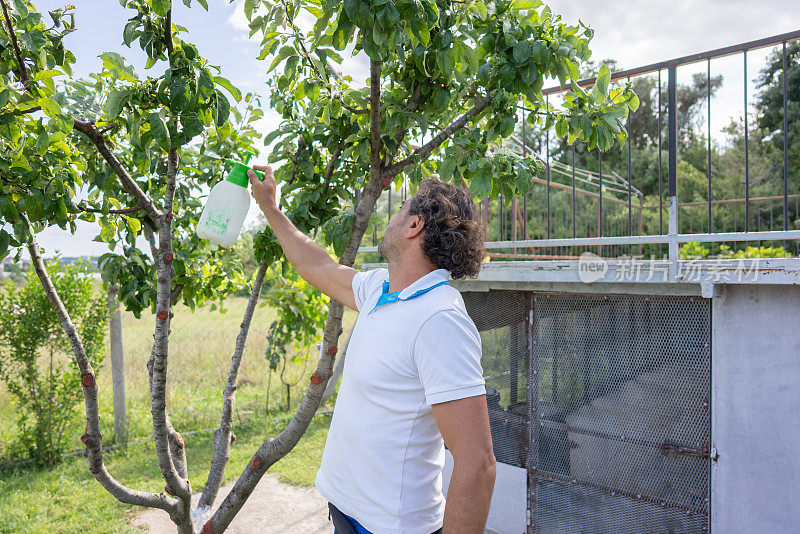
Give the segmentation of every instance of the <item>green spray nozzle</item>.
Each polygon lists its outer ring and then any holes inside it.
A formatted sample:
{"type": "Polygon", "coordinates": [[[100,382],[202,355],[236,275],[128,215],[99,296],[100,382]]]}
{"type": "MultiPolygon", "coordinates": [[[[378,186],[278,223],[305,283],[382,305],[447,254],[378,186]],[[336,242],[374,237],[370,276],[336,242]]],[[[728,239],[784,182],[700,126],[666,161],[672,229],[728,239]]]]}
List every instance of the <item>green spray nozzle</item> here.
{"type": "MultiPolygon", "coordinates": [[[[247,171],[251,169],[246,165],[254,154],[249,151],[244,151],[244,162],[239,162],[228,159],[223,160],[232,167],[231,170],[226,178],[227,181],[246,188],[249,182],[247,175],[247,171]]],[[[263,178],[263,173],[257,171],[254,171],[259,178],[263,178]]]]}

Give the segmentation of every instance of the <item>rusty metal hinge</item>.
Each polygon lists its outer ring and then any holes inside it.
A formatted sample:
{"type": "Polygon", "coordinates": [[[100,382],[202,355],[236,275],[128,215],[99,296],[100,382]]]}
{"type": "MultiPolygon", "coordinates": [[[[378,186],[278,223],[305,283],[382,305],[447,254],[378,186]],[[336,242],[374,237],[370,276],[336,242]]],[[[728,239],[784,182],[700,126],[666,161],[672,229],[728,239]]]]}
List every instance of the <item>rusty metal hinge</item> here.
{"type": "Polygon", "coordinates": [[[660,445],[660,449],[666,454],[673,453],[677,455],[689,455],[712,460],[717,461],[719,456],[716,449],[705,446],[701,448],[695,448],[682,446],[666,441],[660,445]]]}

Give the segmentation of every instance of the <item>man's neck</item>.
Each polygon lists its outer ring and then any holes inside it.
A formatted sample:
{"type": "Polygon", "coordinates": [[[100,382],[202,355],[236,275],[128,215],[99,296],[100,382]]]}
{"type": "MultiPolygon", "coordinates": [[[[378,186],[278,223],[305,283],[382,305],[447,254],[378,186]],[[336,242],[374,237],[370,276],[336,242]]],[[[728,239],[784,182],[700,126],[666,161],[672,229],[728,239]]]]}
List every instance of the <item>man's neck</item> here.
{"type": "Polygon", "coordinates": [[[421,263],[413,264],[405,264],[398,262],[389,262],[388,267],[390,287],[389,285],[389,292],[395,292],[406,288],[424,276],[435,270],[435,267],[430,264],[426,265],[421,263]]]}

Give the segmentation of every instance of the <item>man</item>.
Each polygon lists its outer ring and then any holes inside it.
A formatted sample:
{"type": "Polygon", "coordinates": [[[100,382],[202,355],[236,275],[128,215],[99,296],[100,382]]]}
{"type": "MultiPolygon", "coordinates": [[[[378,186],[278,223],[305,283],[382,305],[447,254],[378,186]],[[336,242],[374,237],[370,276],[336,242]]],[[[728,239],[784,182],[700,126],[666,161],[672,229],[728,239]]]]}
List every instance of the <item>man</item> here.
{"type": "Polygon", "coordinates": [[[360,312],[349,345],[342,380],[316,484],[321,494],[328,499],[336,533],[416,534],[483,534],[495,478],[495,466],[480,358],[481,344],[478,331],[466,312],[460,293],[449,285],[448,279],[477,275],[484,256],[482,228],[469,192],[431,179],[421,183],[415,196],[403,203],[399,212],[390,220],[378,251],[388,260],[388,268],[362,272],[337,264],[327,253],[297,229],[275,205],[275,181],[270,167],[265,166],[263,182],[249,171],[253,194],[288,258],[301,276],[323,293],[360,312]],[[443,441],[454,457],[454,467],[446,503],[442,495],[443,441]]]}

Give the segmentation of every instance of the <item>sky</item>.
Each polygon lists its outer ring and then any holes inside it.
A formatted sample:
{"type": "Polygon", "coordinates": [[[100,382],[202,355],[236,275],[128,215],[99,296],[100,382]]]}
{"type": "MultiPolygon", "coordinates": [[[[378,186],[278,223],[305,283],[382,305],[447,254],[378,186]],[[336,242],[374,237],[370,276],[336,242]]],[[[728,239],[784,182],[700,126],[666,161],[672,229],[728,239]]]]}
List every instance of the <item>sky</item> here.
{"type": "MultiPolygon", "coordinates": [[[[643,0],[620,2],[589,0],[552,0],[547,4],[568,23],[575,23],[579,20],[596,30],[591,45],[594,59],[615,58],[621,68],[631,68],[800,29],[800,16],[794,0],[765,0],[745,2],[740,0],[643,0]]],[[[189,38],[212,64],[221,66],[224,75],[245,92],[251,91],[267,95],[266,72],[270,62],[256,60],[259,50],[257,36],[250,40],[241,1],[209,0],[209,12],[204,11],[195,1],[191,10],[176,0],[172,21],[189,29],[189,38]]],[[[75,7],[77,31],[67,37],[64,44],[76,55],[75,73],[81,77],[101,69],[99,54],[105,51],[115,51],[124,55],[141,76],[144,72],[144,55],[135,43],[131,50],[122,44],[122,31],[130,13],[113,0],[69,0],[75,7]]],[[[735,116],[742,116],[744,79],[741,55],[712,61],[712,75],[724,75],[724,85],[712,101],[712,137],[720,140],[720,130],[735,116]]],[[[90,241],[96,233],[94,225],[82,222],[75,236],[56,228],[48,229],[39,234],[39,241],[49,257],[59,252],[65,256],[98,255],[108,251],[107,245],[90,241]]],[[[754,80],[768,51],[754,51],[748,55],[748,94],[754,94],[754,80]]],[[[343,69],[357,80],[366,78],[368,64],[360,57],[346,58],[343,69]]],[[[278,115],[265,109],[265,118],[257,125],[266,133],[278,126],[278,115]]],[[[704,64],[678,69],[678,83],[688,83],[693,72],[706,71],[704,64]]],[[[42,11],[63,7],[65,0],[39,0],[34,3],[42,11]]],[[[255,220],[257,209],[252,203],[247,222],[255,220]]]]}

